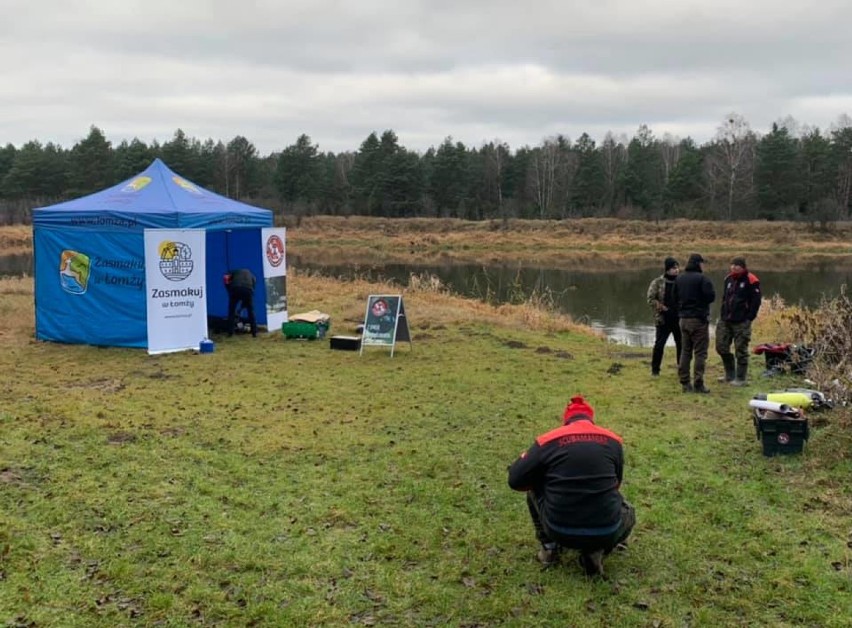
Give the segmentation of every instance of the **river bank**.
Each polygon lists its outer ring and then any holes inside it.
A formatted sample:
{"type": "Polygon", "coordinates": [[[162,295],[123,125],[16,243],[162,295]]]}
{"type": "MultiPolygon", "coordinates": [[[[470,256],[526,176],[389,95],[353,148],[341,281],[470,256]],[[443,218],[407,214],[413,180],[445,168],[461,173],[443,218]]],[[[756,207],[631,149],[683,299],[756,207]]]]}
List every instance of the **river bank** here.
{"type": "MultiPolygon", "coordinates": [[[[561,267],[579,264],[633,264],[669,254],[685,256],[692,251],[699,251],[722,267],[733,254],[748,254],[755,262],[781,264],[793,257],[807,261],[817,258],[836,259],[839,263],[852,265],[852,222],[831,224],[829,229],[819,229],[804,223],[755,221],[727,223],[678,220],[656,222],[609,219],[583,219],[556,221],[519,220],[475,222],[452,219],[394,219],[319,216],[287,219],[289,249],[297,253],[320,249],[331,264],[336,260],[353,260],[359,263],[405,261],[416,259],[423,261],[496,262],[508,260],[561,267]]],[[[30,226],[0,226],[0,250],[7,255],[32,251],[32,230],[30,226]]]]}
{"type": "Polygon", "coordinates": [[[526,221],[520,220],[476,222],[447,219],[379,219],[359,217],[306,217],[288,229],[288,244],[297,251],[319,248],[333,260],[335,255],[353,258],[363,263],[372,260],[403,261],[415,258],[426,261],[449,260],[463,262],[500,262],[509,260],[565,268],[577,265],[646,263],[669,254],[685,257],[692,251],[700,251],[719,267],[726,267],[731,255],[746,254],[757,263],[785,264],[788,258],[797,258],[797,263],[823,257],[852,265],[852,223],[840,223],[827,230],[814,229],[803,223],[757,221],[728,223],[676,220],[657,222],[604,219],[584,219],[557,221],[526,221]]]}

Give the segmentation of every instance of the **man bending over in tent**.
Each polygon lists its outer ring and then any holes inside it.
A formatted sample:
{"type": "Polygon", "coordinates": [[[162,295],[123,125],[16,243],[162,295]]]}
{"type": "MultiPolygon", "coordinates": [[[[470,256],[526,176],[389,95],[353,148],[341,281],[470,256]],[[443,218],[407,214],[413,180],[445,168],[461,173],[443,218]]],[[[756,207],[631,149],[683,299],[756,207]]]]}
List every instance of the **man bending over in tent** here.
{"type": "Polygon", "coordinates": [[[227,274],[230,278],[227,283],[229,297],[228,316],[228,337],[233,335],[238,304],[242,304],[248,313],[252,336],[257,337],[257,326],[253,303],[253,297],[256,281],[255,276],[247,269],[236,269],[227,274]]]}
{"type": "Polygon", "coordinates": [[[537,555],[539,561],[546,567],[558,562],[560,547],[580,550],[579,563],[588,576],[603,575],[603,557],[628,537],[635,523],[634,509],[619,493],[623,475],[623,453],[621,436],[595,425],[593,408],[580,396],[574,396],[563,413],[563,425],[538,437],[533,445],[510,466],[508,480],[510,488],[527,492],[527,503],[537,537],[542,546],[537,555]]]}

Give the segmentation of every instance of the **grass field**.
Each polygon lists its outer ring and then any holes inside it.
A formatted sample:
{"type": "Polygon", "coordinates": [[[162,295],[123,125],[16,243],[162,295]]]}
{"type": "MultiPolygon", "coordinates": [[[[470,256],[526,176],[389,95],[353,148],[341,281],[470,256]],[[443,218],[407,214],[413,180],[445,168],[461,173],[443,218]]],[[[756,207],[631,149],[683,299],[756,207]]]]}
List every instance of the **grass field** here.
{"type": "MultiPolygon", "coordinates": [[[[680,394],[670,352],[662,378],[649,378],[650,351],[615,346],[560,317],[532,305],[494,307],[451,297],[422,279],[404,294],[414,342],[398,347],[393,358],[380,348],[358,353],[330,351],[326,341],[284,340],[282,336],[218,338],[215,353],[148,356],[144,351],[34,342],[31,281],[27,278],[0,280],[0,514],[0,624],[12,626],[220,625],[297,626],[848,626],[852,620],[852,421],[846,408],[811,416],[814,432],[802,456],[763,458],[745,404],[755,392],[768,390],[759,379],[745,389],[715,387],[709,396],[680,394]],[[583,393],[596,408],[600,423],[625,437],[625,494],[637,508],[638,523],[627,550],[609,557],[605,579],[587,580],[573,562],[542,571],[522,495],[507,489],[505,468],[538,434],[555,426],[564,404],[575,393],[583,393]]],[[[398,291],[399,287],[339,282],[293,272],[288,281],[291,312],[317,308],[332,314],[332,333],[350,333],[362,317],[367,294],[398,291]]],[[[709,381],[722,372],[711,355],[709,381]]],[[[771,333],[770,312],[761,328],[771,333]]]]}

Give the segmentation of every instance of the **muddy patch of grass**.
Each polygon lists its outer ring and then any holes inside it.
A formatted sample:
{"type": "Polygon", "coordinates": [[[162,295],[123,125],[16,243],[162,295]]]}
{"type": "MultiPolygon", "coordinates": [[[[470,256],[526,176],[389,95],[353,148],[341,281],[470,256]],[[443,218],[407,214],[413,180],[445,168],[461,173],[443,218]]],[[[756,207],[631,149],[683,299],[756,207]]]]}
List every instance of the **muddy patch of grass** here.
{"type": "Polygon", "coordinates": [[[137,435],[129,432],[114,432],[116,433],[109,434],[106,439],[106,442],[111,445],[119,445],[136,441],[138,437],[137,435]]]}

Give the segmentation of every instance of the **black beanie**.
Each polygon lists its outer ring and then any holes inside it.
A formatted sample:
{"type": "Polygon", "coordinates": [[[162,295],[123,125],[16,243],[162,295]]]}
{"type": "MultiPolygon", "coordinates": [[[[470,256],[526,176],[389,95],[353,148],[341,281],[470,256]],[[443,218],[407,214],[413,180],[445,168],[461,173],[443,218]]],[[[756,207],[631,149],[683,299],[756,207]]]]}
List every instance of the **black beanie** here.
{"type": "Polygon", "coordinates": [[[734,257],[731,262],[732,265],[737,265],[743,268],[747,268],[746,263],[746,261],[744,257],[738,256],[739,257],[734,257]]]}
{"type": "Polygon", "coordinates": [[[664,262],[664,269],[667,273],[671,268],[675,267],[679,267],[679,263],[675,258],[671,257],[667,257],[664,262]]]}

